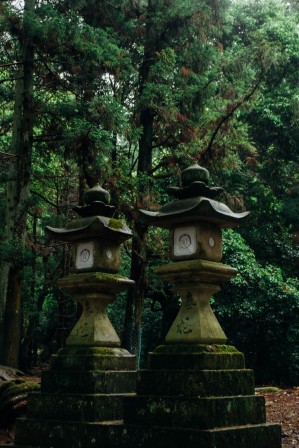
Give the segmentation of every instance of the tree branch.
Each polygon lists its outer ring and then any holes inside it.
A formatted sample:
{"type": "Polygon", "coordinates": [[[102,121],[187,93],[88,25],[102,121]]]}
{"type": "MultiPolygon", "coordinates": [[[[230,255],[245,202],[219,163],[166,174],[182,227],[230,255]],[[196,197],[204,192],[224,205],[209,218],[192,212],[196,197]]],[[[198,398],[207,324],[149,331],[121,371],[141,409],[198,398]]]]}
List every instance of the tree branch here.
{"type": "Polygon", "coordinates": [[[206,149],[203,153],[202,155],[205,159],[209,151],[210,153],[215,139],[223,124],[229,119],[230,119],[238,108],[251,98],[259,86],[262,81],[263,77],[261,76],[260,78],[249,93],[243,97],[244,98],[237,101],[237,102],[229,112],[228,114],[221,118],[213,133],[209,143],[206,149]]]}
{"type": "Polygon", "coordinates": [[[9,63],[0,64],[1,69],[3,67],[9,67],[17,65],[22,65],[23,63],[23,61],[19,62],[15,62],[9,63]]]}
{"type": "Polygon", "coordinates": [[[0,79],[0,84],[5,83],[3,82],[14,81],[21,79],[23,79],[23,77],[18,77],[16,78],[10,78],[0,79]]]}
{"type": "Polygon", "coordinates": [[[31,193],[39,197],[45,201],[46,203],[50,205],[56,209],[60,208],[60,206],[56,206],[58,205],[51,201],[50,200],[40,193],[36,191],[32,190],[31,189],[31,193]]]}
{"type": "Polygon", "coordinates": [[[0,158],[6,159],[15,157],[19,157],[19,155],[11,153],[7,153],[7,152],[0,151],[0,158]]]}

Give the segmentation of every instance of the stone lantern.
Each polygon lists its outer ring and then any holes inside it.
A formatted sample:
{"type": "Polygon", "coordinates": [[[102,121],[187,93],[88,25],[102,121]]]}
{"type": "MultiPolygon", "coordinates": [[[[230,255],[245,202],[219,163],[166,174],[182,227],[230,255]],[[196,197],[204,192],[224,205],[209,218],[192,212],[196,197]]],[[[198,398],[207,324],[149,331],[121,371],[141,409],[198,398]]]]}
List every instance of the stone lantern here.
{"type": "Polygon", "coordinates": [[[42,372],[41,385],[41,393],[30,394],[28,405],[28,418],[17,421],[16,432],[16,446],[29,448],[29,446],[74,447],[108,446],[106,442],[108,422],[121,422],[123,415],[123,397],[134,395],[136,388],[136,357],[120,346],[120,341],[106,313],[106,306],[115,299],[116,294],[134,285],[133,281],[118,274],[120,266],[120,245],[133,235],[124,222],[113,218],[114,208],[109,205],[109,193],[97,185],[85,194],[86,205],[74,209],[80,217],[71,221],[63,228],[46,227],[48,234],[53,239],[71,243],[73,250],[71,274],[58,280],[58,285],[83,307],[82,314],[66,341],[66,346],[59,349],[57,353],[51,356],[50,368],[42,372]]]}
{"type": "Polygon", "coordinates": [[[148,355],[148,367],[138,373],[136,396],[126,398],[124,404],[124,425],[110,425],[109,448],[147,447],[198,448],[281,448],[280,425],[266,423],[264,397],[255,396],[253,371],[246,368],[243,354],[234,347],[226,344],[226,337],[211,309],[209,302],[211,295],[220,290],[220,285],[234,276],[237,270],[221,262],[222,251],[221,232],[222,227],[233,227],[243,223],[249,212],[234,213],[225,205],[215,199],[222,189],[208,186],[209,172],[196,164],[182,172],[182,187],[169,189],[177,200],[163,206],[158,212],[140,211],[143,220],[146,224],[170,229],[170,254],[172,262],[155,270],[157,274],[172,285],[173,290],[182,297],[182,306],[162,345],[148,355]]]}
{"type": "Polygon", "coordinates": [[[124,278],[117,274],[120,268],[120,244],[132,236],[131,230],[121,221],[113,218],[114,208],[109,205],[110,197],[109,193],[100,186],[96,186],[85,193],[86,206],[78,206],[74,208],[81,218],[73,220],[63,228],[57,228],[47,227],[46,230],[51,238],[71,243],[73,247],[72,266],[73,275],[58,280],[58,284],[63,290],[72,294],[73,298],[79,302],[83,308],[82,314],[67,340],[67,345],[110,346],[120,347],[120,341],[105,311],[108,304],[113,301],[117,293],[128,288],[134,284],[132,280],[124,278]]]}
{"type": "Polygon", "coordinates": [[[246,219],[250,212],[236,213],[232,212],[226,205],[214,199],[224,190],[219,187],[208,187],[209,171],[195,163],[181,173],[181,179],[182,187],[171,187],[168,192],[178,199],[163,206],[158,212],[140,211],[146,224],[170,229],[170,257],[175,262],[161,267],[155,270],[165,281],[169,281],[173,286],[173,290],[183,297],[183,302],[179,313],[166,338],[166,343],[177,343],[224,344],[227,339],[216,318],[209,304],[210,297],[220,290],[220,284],[229,280],[236,274],[237,270],[220,262],[222,255],[222,243],[221,228],[240,226],[246,219]]]}

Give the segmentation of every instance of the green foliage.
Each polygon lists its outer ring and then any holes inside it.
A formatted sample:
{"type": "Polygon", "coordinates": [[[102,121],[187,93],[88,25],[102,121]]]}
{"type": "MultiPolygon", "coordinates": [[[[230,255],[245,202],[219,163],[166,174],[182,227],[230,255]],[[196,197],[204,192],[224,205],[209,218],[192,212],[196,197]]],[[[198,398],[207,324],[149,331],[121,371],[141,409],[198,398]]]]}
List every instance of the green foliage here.
{"type": "Polygon", "coordinates": [[[299,228],[299,187],[297,187],[288,194],[290,195],[286,197],[283,202],[283,207],[282,212],[285,217],[286,220],[291,224],[294,229],[298,230],[299,228]]]}
{"type": "MultiPolygon", "coordinates": [[[[56,329],[70,326],[75,319],[75,311],[69,303],[62,303],[62,297],[53,285],[55,279],[69,272],[69,256],[64,247],[49,246],[44,234],[44,225],[61,226],[74,217],[72,207],[82,200],[84,190],[98,182],[111,191],[112,201],[116,208],[115,218],[125,218],[132,226],[138,218],[135,208],[147,206],[154,210],[169,200],[166,190],[169,185],[177,185],[180,171],[192,160],[198,160],[213,172],[213,184],[225,186],[226,194],[223,199],[240,211],[245,207],[251,210],[250,224],[237,234],[227,233],[225,260],[241,272],[230,285],[225,286],[215,304],[226,331],[246,353],[260,380],[275,379],[284,382],[293,381],[285,366],[294,371],[293,379],[297,378],[298,352],[295,342],[299,332],[293,320],[298,310],[298,286],[295,277],[299,250],[293,245],[291,233],[298,231],[298,8],[285,2],[271,0],[217,1],[177,0],[152,2],[119,0],[101,2],[81,0],[45,1],[38,1],[35,13],[27,16],[26,25],[35,47],[34,102],[34,136],[31,189],[26,246],[7,242],[1,242],[1,257],[25,266],[23,294],[24,329],[30,328],[30,322],[38,321],[35,337],[46,344],[52,338],[59,345],[56,329]],[[149,110],[153,123],[150,145],[153,151],[150,170],[138,173],[138,159],[142,156],[140,142],[144,131],[139,117],[143,109],[149,110]],[[61,322],[64,306],[69,316],[65,324],[61,322]],[[278,352],[283,352],[284,366],[280,369],[278,352]]],[[[14,86],[18,73],[19,54],[23,12],[15,8],[10,1],[0,6],[1,69],[0,86],[1,130],[0,221],[5,211],[14,99],[14,86]]],[[[160,340],[177,308],[178,299],[151,273],[155,266],[168,262],[168,236],[166,230],[150,229],[147,237],[148,257],[142,343],[145,352],[160,340]]],[[[123,295],[110,309],[120,334],[123,330],[125,299],[123,295]]],[[[123,263],[120,274],[130,277],[131,242],[122,253],[123,263]]]]}
{"type": "Polygon", "coordinates": [[[25,247],[21,241],[13,241],[5,240],[0,242],[0,261],[7,261],[12,262],[14,266],[24,266],[28,265],[32,263],[32,253],[30,249],[25,247]]]}
{"type": "Polygon", "coordinates": [[[221,292],[217,295],[214,306],[218,317],[231,343],[237,346],[239,350],[243,351],[250,367],[255,369],[257,383],[263,383],[274,382],[282,384],[295,384],[299,378],[299,350],[298,343],[299,329],[298,325],[299,303],[299,282],[297,278],[285,278],[283,271],[279,268],[270,264],[263,265],[257,261],[253,251],[249,247],[239,233],[229,230],[224,233],[224,262],[238,268],[238,275],[228,284],[223,286],[221,292]]]}

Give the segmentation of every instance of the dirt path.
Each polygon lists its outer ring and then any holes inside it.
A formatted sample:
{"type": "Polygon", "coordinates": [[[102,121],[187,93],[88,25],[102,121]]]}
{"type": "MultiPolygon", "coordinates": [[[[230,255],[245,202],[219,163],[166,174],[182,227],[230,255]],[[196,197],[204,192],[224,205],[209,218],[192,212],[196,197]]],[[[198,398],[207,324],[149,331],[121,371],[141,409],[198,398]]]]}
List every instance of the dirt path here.
{"type": "Polygon", "coordinates": [[[282,390],[281,392],[275,393],[261,393],[265,397],[266,403],[267,422],[271,422],[280,423],[282,426],[282,448],[299,448],[299,387],[294,387],[296,388],[282,390]]]}

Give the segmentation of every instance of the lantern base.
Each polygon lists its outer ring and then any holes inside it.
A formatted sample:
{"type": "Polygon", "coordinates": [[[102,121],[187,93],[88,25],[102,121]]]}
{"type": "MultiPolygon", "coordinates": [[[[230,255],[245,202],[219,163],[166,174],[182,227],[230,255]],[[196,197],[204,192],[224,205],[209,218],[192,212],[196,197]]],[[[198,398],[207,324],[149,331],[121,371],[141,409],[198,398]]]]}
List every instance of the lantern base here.
{"type": "Polygon", "coordinates": [[[265,405],[264,398],[254,394],[254,380],[253,371],[245,368],[244,357],[235,347],[223,345],[185,344],[166,344],[156,348],[149,356],[149,368],[139,372],[137,386],[137,396],[125,398],[124,405],[124,424],[120,425],[113,422],[109,425],[109,448],[129,448],[133,446],[145,448],[161,448],[168,446],[175,448],[196,448],[200,447],[211,448],[281,448],[280,425],[266,423],[265,405]]]}

